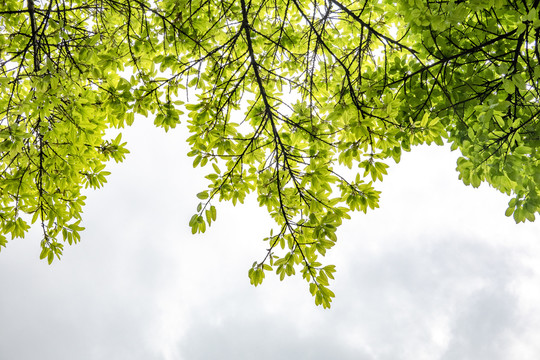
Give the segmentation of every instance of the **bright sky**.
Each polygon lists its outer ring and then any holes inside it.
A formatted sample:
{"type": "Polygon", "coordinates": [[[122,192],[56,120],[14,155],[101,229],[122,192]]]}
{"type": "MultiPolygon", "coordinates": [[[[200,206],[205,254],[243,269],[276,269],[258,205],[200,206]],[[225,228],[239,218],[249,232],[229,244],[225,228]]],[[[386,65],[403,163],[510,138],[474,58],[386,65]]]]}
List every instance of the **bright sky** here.
{"type": "Polygon", "coordinates": [[[204,235],[192,235],[187,224],[197,205],[196,193],[205,188],[204,170],[192,168],[182,130],[164,132],[153,127],[150,120],[139,120],[124,135],[132,152],[123,164],[109,166],[112,172],[106,187],[88,195],[82,243],[65,249],[63,259],[50,266],[39,260],[39,231],[10,243],[0,254],[0,360],[118,359],[143,360],[246,359],[350,359],[391,360],[538,359],[540,345],[540,222],[518,225],[504,215],[508,198],[487,187],[476,189],[464,186],[457,178],[454,153],[445,148],[422,147],[404,155],[401,163],[392,166],[382,185],[381,208],[366,215],[358,213],[340,229],[338,244],[324,260],[337,266],[337,277],[332,286],[336,296],[330,311],[315,306],[306,284],[298,276],[281,281],[270,273],[261,287],[250,286],[247,272],[253,261],[263,258],[266,244],[260,240],[267,235],[271,224],[266,213],[252,200],[235,208],[228,204],[218,204],[218,221],[204,235]]]}

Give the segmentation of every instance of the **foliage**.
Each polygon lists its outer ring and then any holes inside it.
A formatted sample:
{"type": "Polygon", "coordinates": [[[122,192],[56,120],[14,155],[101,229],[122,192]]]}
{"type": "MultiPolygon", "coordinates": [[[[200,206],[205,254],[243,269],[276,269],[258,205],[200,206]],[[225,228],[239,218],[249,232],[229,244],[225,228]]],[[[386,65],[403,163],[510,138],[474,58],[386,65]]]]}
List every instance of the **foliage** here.
{"type": "Polygon", "coordinates": [[[299,271],[309,284],[316,303],[328,308],[334,295],[328,287],[335,271],[334,265],[322,265],[318,259],[337,242],[336,231],[349,212],[377,208],[379,193],[373,185],[383,179],[390,160],[398,162],[402,152],[424,143],[442,145],[446,140],[463,154],[456,166],[464,183],[477,187],[484,181],[512,197],[506,214],[518,221],[533,220],[540,207],[539,48],[540,21],[537,0],[399,1],[303,0],[26,0],[0,0],[0,245],[5,246],[8,237],[23,237],[30,223],[40,222],[43,232],[41,257],[51,262],[62,253],[63,242],[78,242],[85,187],[99,188],[106,180],[105,162],[110,159],[120,162],[128,151],[120,137],[107,140],[106,129],[132,124],[136,114],[155,117],[155,124],[168,130],[176,126],[186,111],[193,166],[209,166],[208,188],[197,195],[201,202],[190,222],[193,233],[202,232],[216,219],[215,200],[242,202],[252,191],[277,224],[267,238],[267,254],[248,271],[251,284],[260,285],[267,271],[275,271],[282,279],[299,271]]]}

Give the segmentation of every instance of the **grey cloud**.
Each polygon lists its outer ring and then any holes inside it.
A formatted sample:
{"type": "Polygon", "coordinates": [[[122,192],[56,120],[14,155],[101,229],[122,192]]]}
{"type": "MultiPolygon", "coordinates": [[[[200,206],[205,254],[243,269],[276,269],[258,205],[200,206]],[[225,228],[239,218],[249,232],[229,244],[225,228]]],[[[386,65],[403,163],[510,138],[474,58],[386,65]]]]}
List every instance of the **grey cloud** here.
{"type": "Polygon", "coordinates": [[[528,272],[520,262],[518,252],[490,245],[477,239],[468,239],[461,236],[446,238],[427,234],[424,238],[379,239],[385,244],[359,256],[354,263],[346,262],[347,269],[336,275],[345,277],[337,289],[340,306],[336,308],[338,318],[349,319],[344,328],[357,328],[360,334],[368,339],[371,349],[377,359],[441,359],[448,360],[477,359],[503,359],[503,353],[493,344],[504,344],[509,346],[512,338],[508,334],[519,337],[523,330],[520,325],[519,300],[511,290],[512,280],[523,276],[528,272]]]}
{"type": "Polygon", "coordinates": [[[0,262],[0,287],[0,360],[33,360],[37,358],[45,360],[71,359],[84,360],[135,359],[158,360],[163,358],[146,342],[148,329],[153,328],[152,319],[158,312],[156,305],[148,295],[148,286],[126,275],[125,269],[130,267],[126,262],[115,261],[114,257],[108,256],[93,257],[93,250],[87,253],[93,262],[76,251],[61,262],[56,262],[51,266],[39,261],[35,252],[36,245],[31,240],[35,237],[30,234],[28,238],[11,244],[0,262]]]}
{"type": "Polygon", "coordinates": [[[446,351],[440,359],[445,360],[469,360],[484,359],[503,360],[513,358],[509,353],[508,345],[512,339],[512,335],[518,335],[522,330],[519,325],[518,305],[515,297],[509,292],[492,285],[476,292],[468,298],[465,304],[457,311],[452,323],[452,335],[446,351]]]}
{"type": "Polygon", "coordinates": [[[279,359],[320,360],[335,359],[353,359],[357,360],[372,359],[369,355],[344,343],[327,328],[312,329],[312,334],[303,337],[293,330],[300,324],[294,324],[295,321],[302,321],[293,317],[272,319],[262,316],[248,317],[242,316],[240,317],[227,317],[219,325],[207,323],[200,323],[192,327],[179,344],[178,349],[182,359],[258,359],[262,360],[279,359]]]}

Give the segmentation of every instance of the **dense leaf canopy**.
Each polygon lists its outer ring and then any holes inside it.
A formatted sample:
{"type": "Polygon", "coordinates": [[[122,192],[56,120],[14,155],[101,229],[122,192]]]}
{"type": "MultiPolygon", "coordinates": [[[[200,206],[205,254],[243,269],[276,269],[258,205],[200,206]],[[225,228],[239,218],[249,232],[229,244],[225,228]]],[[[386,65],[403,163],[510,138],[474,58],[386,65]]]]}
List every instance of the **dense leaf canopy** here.
{"type": "Polygon", "coordinates": [[[299,271],[309,284],[316,303],[328,307],[334,294],[327,287],[335,266],[321,264],[318,259],[337,242],[336,230],[351,210],[367,211],[378,206],[376,182],[382,180],[389,163],[416,144],[448,142],[462,153],[457,168],[464,183],[477,187],[484,181],[511,197],[506,215],[518,221],[532,220],[540,208],[539,41],[540,31],[539,0],[473,0],[467,1],[381,0],[69,0],[0,0],[0,245],[5,246],[8,237],[23,237],[32,222],[40,223],[43,232],[41,257],[51,262],[62,254],[63,242],[78,242],[85,187],[99,188],[106,180],[105,164],[109,160],[121,161],[128,152],[120,136],[108,140],[105,130],[133,124],[136,114],[155,117],[155,124],[168,130],[184,120],[191,134],[189,141],[194,166],[208,166],[208,187],[197,195],[201,202],[189,224],[194,232],[203,232],[216,217],[215,201],[242,202],[252,191],[277,224],[265,241],[267,250],[248,272],[253,285],[261,284],[266,271],[274,270],[282,279],[299,271]]]}

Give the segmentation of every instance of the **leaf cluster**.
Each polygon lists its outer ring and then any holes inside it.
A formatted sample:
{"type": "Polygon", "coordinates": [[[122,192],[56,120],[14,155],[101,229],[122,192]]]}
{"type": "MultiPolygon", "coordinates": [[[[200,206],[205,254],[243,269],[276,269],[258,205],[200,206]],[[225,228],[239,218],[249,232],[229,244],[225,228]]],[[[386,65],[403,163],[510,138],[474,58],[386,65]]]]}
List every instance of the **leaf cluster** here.
{"type": "Polygon", "coordinates": [[[4,0],[0,20],[0,245],[6,245],[5,235],[21,238],[29,227],[24,213],[41,223],[43,234],[41,257],[51,261],[63,251],[58,236],[69,243],[78,242],[84,197],[82,187],[101,187],[106,180],[106,160],[121,161],[128,152],[120,137],[107,140],[106,129],[132,124],[136,114],[154,117],[155,124],[167,131],[186,119],[194,167],[208,167],[208,187],[197,195],[201,201],[189,223],[193,233],[203,232],[217,217],[215,201],[243,202],[252,193],[277,224],[266,239],[267,251],[249,270],[250,283],[259,285],[270,270],[283,279],[300,271],[317,303],[328,308],[334,295],[328,287],[336,268],[319,261],[337,242],[337,230],[352,210],[365,212],[378,207],[377,182],[382,181],[391,162],[399,162],[403,152],[416,145],[448,142],[463,155],[456,166],[464,183],[478,187],[483,181],[512,197],[506,214],[519,222],[533,219],[540,208],[539,107],[540,52],[538,46],[540,24],[538,0],[511,1],[333,0],[178,0],[26,1],[4,0]]]}

